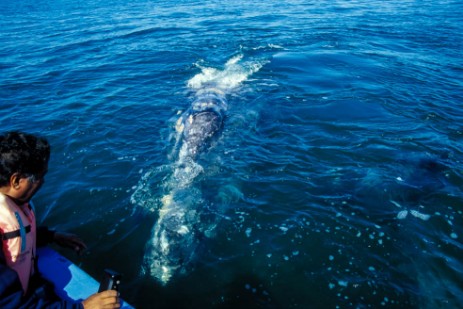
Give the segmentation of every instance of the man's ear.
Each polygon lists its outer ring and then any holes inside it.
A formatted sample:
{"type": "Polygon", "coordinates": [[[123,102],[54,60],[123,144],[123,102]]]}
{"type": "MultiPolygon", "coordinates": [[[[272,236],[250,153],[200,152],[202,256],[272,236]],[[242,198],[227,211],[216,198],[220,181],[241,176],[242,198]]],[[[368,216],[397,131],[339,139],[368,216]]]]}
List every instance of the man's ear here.
{"type": "Polygon", "coordinates": [[[11,175],[10,180],[10,187],[13,189],[19,189],[20,187],[20,183],[21,177],[19,173],[15,173],[11,175]]]}

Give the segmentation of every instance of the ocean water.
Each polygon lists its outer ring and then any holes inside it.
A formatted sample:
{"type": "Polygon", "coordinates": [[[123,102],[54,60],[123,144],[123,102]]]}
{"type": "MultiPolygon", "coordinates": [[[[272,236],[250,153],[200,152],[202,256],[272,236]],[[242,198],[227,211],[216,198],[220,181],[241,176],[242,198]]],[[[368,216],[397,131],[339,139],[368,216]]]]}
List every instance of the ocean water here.
{"type": "Polygon", "coordinates": [[[79,234],[90,247],[81,258],[66,250],[60,251],[97,279],[107,267],[123,273],[122,297],[138,308],[461,308],[463,301],[463,193],[463,109],[463,59],[463,5],[462,1],[272,1],[151,1],[147,0],[21,1],[0,0],[0,102],[2,131],[21,130],[46,136],[52,145],[52,157],[45,185],[35,199],[40,224],[79,234]],[[176,177],[181,139],[175,124],[178,118],[198,96],[198,92],[211,86],[225,92],[227,107],[223,127],[180,179],[176,177]],[[149,270],[160,260],[150,247],[165,206],[173,200],[190,218],[180,229],[194,245],[185,246],[171,238],[162,245],[169,251],[183,250],[176,270],[165,280],[149,270]]]}

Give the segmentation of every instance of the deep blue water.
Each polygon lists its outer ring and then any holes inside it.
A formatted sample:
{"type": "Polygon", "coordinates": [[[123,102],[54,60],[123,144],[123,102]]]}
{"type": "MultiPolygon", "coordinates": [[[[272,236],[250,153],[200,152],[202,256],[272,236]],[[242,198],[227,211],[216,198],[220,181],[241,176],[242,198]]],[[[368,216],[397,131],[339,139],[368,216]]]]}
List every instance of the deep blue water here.
{"type": "Polygon", "coordinates": [[[122,297],[138,308],[348,308],[386,307],[391,308],[459,308],[463,302],[463,216],[462,212],[463,68],[463,3],[459,1],[263,1],[102,1],[0,1],[0,98],[2,131],[20,130],[47,136],[53,147],[47,183],[34,199],[41,224],[79,234],[90,247],[83,257],[60,251],[97,279],[107,266],[123,273],[122,297]],[[197,161],[202,168],[183,192],[182,202],[201,215],[192,228],[208,231],[196,238],[198,244],[184,268],[163,286],[155,276],[141,270],[150,257],[146,250],[166,195],[176,184],[172,174],[176,164],[175,123],[179,112],[189,108],[197,90],[211,82],[227,88],[228,109],[222,132],[197,161]]]}

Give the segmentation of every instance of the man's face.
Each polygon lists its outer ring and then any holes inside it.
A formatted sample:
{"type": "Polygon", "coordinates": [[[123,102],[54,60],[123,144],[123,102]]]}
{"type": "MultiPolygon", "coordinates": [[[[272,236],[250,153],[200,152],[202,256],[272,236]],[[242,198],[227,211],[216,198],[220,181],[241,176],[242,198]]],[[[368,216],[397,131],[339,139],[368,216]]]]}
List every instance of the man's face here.
{"type": "Polygon", "coordinates": [[[29,202],[32,198],[39,190],[45,182],[44,178],[48,170],[47,166],[42,172],[38,174],[25,177],[20,179],[20,184],[21,184],[20,188],[17,192],[16,198],[19,202],[24,203],[29,202]]]}

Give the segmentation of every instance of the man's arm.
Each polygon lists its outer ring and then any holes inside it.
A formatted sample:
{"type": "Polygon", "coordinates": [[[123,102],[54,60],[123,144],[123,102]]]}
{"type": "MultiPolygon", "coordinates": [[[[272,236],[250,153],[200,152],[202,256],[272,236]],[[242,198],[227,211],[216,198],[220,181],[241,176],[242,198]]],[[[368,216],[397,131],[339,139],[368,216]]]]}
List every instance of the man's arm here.
{"type": "Polygon", "coordinates": [[[53,242],[55,231],[51,230],[44,226],[41,226],[37,227],[37,247],[42,247],[53,242]]]}
{"type": "Polygon", "coordinates": [[[72,249],[78,254],[82,254],[87,247],[85,243],[77,236],[73,234],[64,232],[59,232],[51,230],[43,226],[37,227],[37,246],[42,247],[47,245],[51,243],[54,243],[62,247],[66,247],[72,249]]]}

